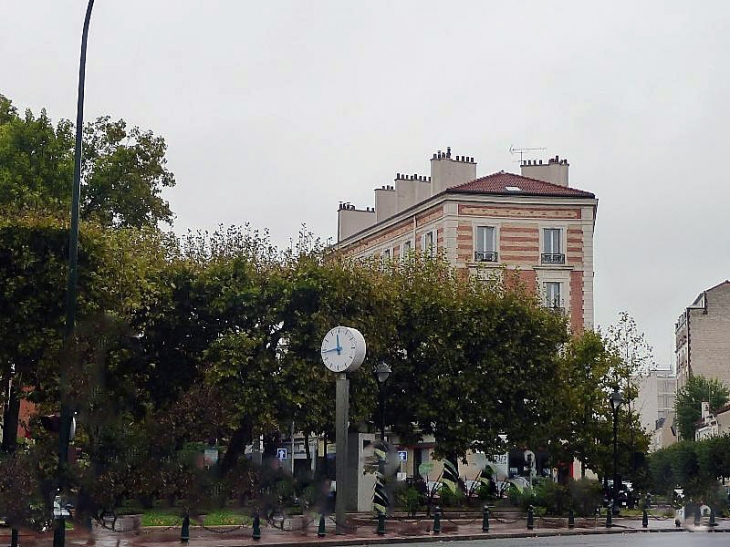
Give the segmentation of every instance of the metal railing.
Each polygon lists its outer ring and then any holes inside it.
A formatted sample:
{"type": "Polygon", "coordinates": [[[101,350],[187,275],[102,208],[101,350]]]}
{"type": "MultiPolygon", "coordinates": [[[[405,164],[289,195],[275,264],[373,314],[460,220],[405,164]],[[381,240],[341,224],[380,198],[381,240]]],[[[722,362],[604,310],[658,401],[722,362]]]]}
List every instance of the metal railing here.
{"type": "Polygon", "coordinates": [[[495,251],[476,251],[474,254],[474,258],[476,262],[498,262],[498,253],[495,251]]]}
{"type": "Polygon", "coordinates": [[[541,264],[565,264],[565,253],[541,253],[541,264]]]}

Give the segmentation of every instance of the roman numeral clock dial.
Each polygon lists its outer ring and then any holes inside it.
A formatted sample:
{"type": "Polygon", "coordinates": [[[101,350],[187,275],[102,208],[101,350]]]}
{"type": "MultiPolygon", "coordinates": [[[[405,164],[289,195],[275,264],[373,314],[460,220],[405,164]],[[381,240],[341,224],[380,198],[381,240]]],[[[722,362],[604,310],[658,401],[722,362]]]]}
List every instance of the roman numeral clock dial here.
{"type": "Polygon", "coordinates": [[[351,372],[358,369],[364,360],[366,352],[366,344],[363,335],[356,329],[350,327],[338,326],[330,330],[325,336],[322,342],[321,350],[321,354],[324,365],[331,371],[336,373],[351,372]]]}

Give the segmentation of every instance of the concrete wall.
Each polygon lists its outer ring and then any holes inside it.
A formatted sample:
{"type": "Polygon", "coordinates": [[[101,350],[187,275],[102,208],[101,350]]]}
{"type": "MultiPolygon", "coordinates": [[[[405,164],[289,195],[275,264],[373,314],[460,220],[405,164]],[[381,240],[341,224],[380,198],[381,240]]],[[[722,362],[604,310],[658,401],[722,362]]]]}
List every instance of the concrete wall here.
{"type": "MultiPolygon", "coordinates": [[[[708,290],[703,293],[704,298],[697,298],[704,305],[700,307],[688,307],[686,317],[686,324],[687,354],[688,367],[690,375],[700,375],[710,378],[717,378],[730,388],[730,282],[726,281],[708,290]]],[[[682,349],[681,345],[678,350],[682,349]]]]}
{"type": "Polygon", "coordinates": [[[375,195],[375,202],[376,224],[396,214],[397,210],[397,196],[394,186],[390,185],[388,186],[384,186],[374,191],[375,195]]]}
{"type": "Polygon", "coordinates": [[[395,181],[396,202],[395,207],[397,213],[409,208],[414,205],[423,201],[431,196],[431,182],[429,177],[421,176],[416,174],[410,175],[397,174],[395,181]]]}
{"type": "Polygon", "coordinates": [[[431,195],[436,195],[451,187],[476,179],[476,163],[473,158],[462,156],[456,156],[452,157],[450,148],[448,148],[446,153],[438,152],[434,154],[431,160],[431,195]]]}
{"type": "Polygon", "coordinates": [[[365,229],[375,224],[376,220],[376,214],[374,209],[368,208],[361,210],[356,209],[354,205],[342,203],[338,210],[338,242],[365,229]]]}
{"type": "Polygon", "coordinates": [[[547,163],[542,163],[542,160],[530,160],[521,164],[521,174],[523,176],[548,182],[565,187],[569,187],[569,178],[568,173],[569,165],[566,159],[561,159],[557,156],[550,158],[547,163]]]}

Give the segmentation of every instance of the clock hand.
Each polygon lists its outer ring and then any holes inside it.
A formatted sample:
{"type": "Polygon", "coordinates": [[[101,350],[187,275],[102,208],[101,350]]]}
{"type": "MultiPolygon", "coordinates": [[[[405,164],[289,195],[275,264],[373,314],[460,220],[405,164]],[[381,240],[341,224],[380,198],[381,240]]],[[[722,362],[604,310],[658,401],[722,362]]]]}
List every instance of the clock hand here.
{"type": "Polygon", "coordinates": [[[336,338],[337,347],[335,348],[338,354],[339,355],[340,355],[342,347],[340,346],[339,337],[339,333],[338,335],[337,333],[336,338]]]}
{"type": "Polygon", "coordinates": [[[327,353],[335,351],[337,351],[339,352],[341,348],[337,347],[334,347],[323,351],[322,353],[327,353]]]}

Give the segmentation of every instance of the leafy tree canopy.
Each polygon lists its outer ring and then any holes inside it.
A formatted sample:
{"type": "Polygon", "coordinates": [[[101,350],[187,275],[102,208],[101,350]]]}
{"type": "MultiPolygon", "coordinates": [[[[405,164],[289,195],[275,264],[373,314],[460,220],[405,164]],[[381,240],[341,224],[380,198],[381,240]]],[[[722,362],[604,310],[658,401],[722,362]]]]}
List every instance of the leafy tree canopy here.
{"type": "Polygon", "coordinates": [[[730,391],[718,378],[709,378],[699,375],[692,375],[681,389],[677,390],[675,401],[675,422],[680,437],[685,440],[693,441],[695,437],[696,422],[701,419],[701,402],[709,402],[711,412],[715,412],[727,404],[730,397],[730,391]]]}
{"type": "MultiPolygon", "coordinates": [[[[168,169],[165,155],[167,146],[163,138],[138,127],[128,127],[124,120],[113,121],[106,115],[86,124],[83,132],[82,165],[81,214],[84,219],[93,219],[102,225],[130,227],[155,226],[160,222],[172,223],[173,215],[168,203],[161,196],[162,190],[175,185],[174,175],[168,169]]],[[[30,208],[69,214],[72,189],[74,145],[74,124],[63,118],[54,124],[44,109],[37,116],[29,109],[20,115],[9,99],[0,94],[0,208],[11,211],[30,208]]]]}

